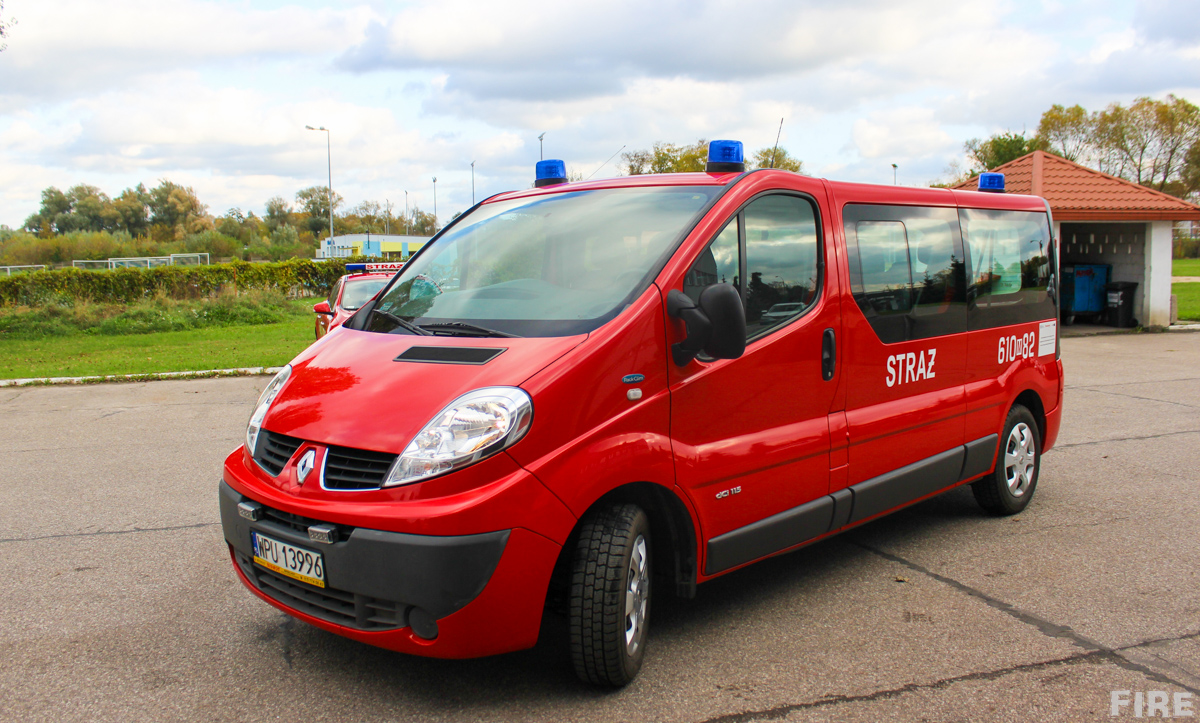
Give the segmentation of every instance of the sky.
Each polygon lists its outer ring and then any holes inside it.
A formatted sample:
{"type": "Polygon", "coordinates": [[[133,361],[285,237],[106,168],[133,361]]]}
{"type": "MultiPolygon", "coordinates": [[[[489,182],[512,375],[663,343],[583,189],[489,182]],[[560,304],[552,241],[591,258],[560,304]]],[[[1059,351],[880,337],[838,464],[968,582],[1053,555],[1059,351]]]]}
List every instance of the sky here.
{"type": "Polygon", "coordinates": [[[436,176],[437,212],[443,223],[472,204],[472,160],[475,199],[531,185],[542,132],[545,157],[564,159],[569,171],[598,178],[620,173],[619,152],[713,138],[741,139],[749,152],[774,143],[782,119],[780,146],[803,161],[806,173],[838,180],[892,184],[915,185],[945,179],[967,140],[1005,131],[1034,133],[1041,114],[1054,102],[1097,110],[1112,103],[1173,93],[1200,105],[1200,5],[1193,0],[1047,0],[1043,2],[953,0],[574,0],[294,2],[271,0],[4,0],[2,21],[16,20],[0,58],[0,223],[15,228],[38,209],[42,189],[89,183],[116,197],[124,188],[165,179],[193,187],[214,216],[233,208],[262,215],[267,199],[325,183],[330,164],[334,189],[352,206],[365,200],[390,201],[398,214],[406,202],[432,212],[436,176]]]}

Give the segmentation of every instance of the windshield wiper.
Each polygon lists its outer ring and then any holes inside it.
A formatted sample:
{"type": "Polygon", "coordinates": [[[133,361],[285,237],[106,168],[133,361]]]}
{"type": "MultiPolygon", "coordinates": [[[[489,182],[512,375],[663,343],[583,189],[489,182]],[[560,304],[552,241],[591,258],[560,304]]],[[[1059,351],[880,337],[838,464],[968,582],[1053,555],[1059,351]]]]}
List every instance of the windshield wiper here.
{"type": "Polygon", "coordinates": [[[456,322],[431,323],[419,325],[422,330],[436,330],[446,332],[456,332],[454,331],[467,332],[463,335],[477,336],[511,338],[520,338],[519,335],[511,334],[464,322],[456,322]]]}
{"type": "Polygon", "coordinates": [[[432,335],[430,332],[400,317],[378,308],[373,308],[370,313],[372,315],[378,314],[397,324],[397,325],[415,335],[432,335]]]}

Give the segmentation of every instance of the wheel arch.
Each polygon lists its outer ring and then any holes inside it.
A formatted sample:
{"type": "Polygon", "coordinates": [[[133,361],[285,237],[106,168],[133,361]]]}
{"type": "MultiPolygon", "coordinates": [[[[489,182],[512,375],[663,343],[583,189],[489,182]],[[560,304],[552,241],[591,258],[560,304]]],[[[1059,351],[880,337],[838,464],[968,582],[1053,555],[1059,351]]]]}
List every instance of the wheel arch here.
{"type": "Polygon", "coordinates": [[[1039,446],[1044,448],[1047,430],[1045,407],[1040,395],[1034,389],[1028,389],[1018,394],[1010,408],[1020,405],[1028,409],[1033,416],[1038,426],[1038,438],[1039,446]]]}
{"type": "Polygon", "coordinates": [[[698,564],[695,526],[685,503],[673,492],[664,486],[648,482],[632,482],[613,489],[594,501],[580,517],[563,547],[556,565],[551,586],[551,605],[566,586],[582,523],[595,508],[632,502],[645,510],[650,522],[652,546],[652,561],[656,578],[669,580],[676,595],[686,599],[695,598],[698,564]]]}

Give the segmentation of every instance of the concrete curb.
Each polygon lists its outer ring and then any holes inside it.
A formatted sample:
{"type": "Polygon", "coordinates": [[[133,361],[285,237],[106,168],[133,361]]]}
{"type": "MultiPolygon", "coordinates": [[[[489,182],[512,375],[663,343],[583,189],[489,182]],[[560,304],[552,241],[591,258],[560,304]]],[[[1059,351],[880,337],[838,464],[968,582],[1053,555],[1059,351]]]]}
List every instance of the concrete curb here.
{"type": "Polygon", "coordinates": [[[265,375],[277,373],[282,367],[249,367],[245,368],[193,371],[171,372],[140,374],[67,377],[33,378],[0,380],[0,387],[11,387],[113,383],[187,379],[265,375]]]}

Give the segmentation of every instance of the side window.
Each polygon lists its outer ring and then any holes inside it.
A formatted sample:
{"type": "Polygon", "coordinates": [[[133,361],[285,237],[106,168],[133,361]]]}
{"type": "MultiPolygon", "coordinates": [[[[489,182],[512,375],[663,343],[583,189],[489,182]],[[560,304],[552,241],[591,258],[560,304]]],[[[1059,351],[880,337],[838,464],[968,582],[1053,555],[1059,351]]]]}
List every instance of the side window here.
{"type": "Polygon", "coordinates": [[[816,301],[819,287],[819,256],[814,206],[810,202],[800,197],[785,195],[770,195],[755,200],[744,209],[746,273],[748,283],[743,295],[746,309],[748,338],[752,339],[804,312],[816,301]]]}
{"type": "Polygon", "coordinates": [[[339,279],[331,289],[329,297],[327,301],[331,309],[334,309],[340,293],[341,288],[343,284],[343,280],[339,279]]]}
{"type": "Polygon", "coordinates": [[[741,292],[741,287],[739,275],[740,259],[738,236],[738,218],[734,217],[700,255],[686,274],[682,291],[694,301],[699,302],[700,292],[709,285],[720,283],[729,283],[741,292]]]}
{"type": "Polygon", "coordinates": [[[959,213],[964,236],[970,253],[970,292],[974,305],[971,323],[973,329],[994,327],[1054,317],[1055,313],[1048,289],[1053,268],[1053,249],[1046,215],[1034,212],[960,209],[959,213]]]}
{"type": "Polygon", "coordinates": [[[953,208],[847,205],[843,212],[849,256],[852,292],[859,306],[882,342],[889,343],[926,338],[965,331],[967,326],[965,267],[957,215],[953,208]]]}
{"type": "Polygon", "coordinates": [[[858,243],[858,254],[861,271],[861,293],[855,293],[858,303],[870,320],[881,340],[886,344],[905,340],[907,336],[907,317],[912,307],[912,277],[905,225],[899,221],[861,221],[854,224],[858,243]]]}

